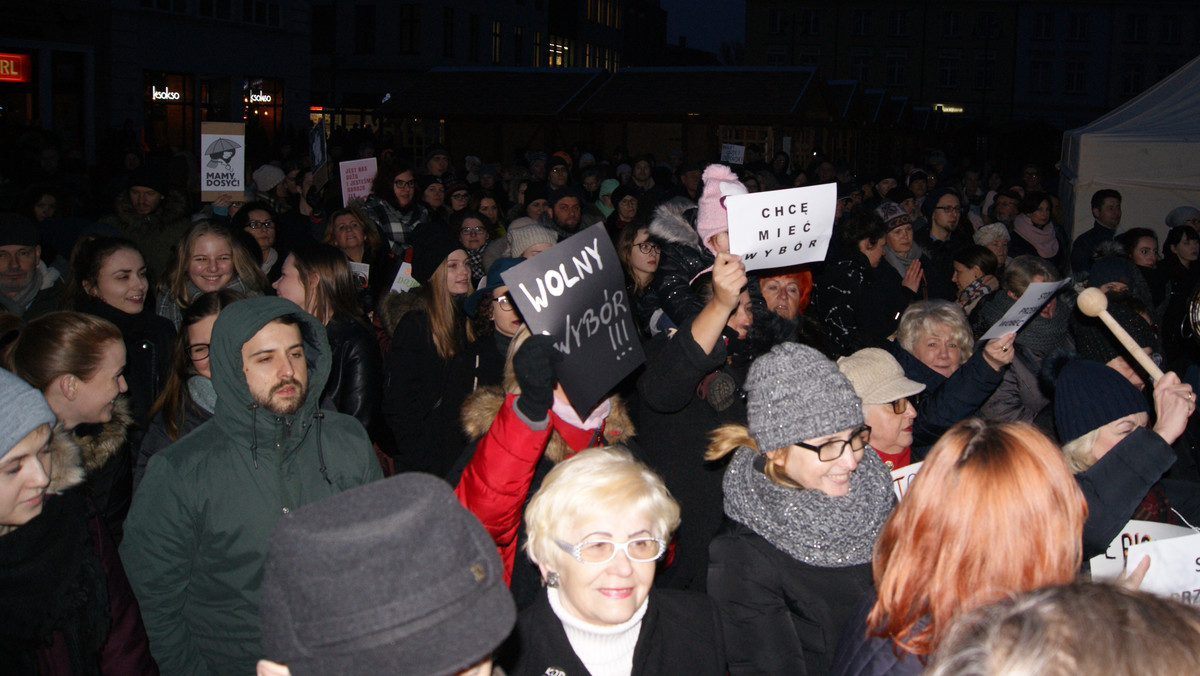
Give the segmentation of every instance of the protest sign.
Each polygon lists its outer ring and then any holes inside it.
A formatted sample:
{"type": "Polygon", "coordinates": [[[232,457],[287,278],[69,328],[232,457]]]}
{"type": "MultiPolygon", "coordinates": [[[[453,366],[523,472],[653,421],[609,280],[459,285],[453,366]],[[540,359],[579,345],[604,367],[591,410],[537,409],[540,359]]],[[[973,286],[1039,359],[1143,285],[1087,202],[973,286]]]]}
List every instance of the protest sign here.
{"type": "Polygon", "coordinates": [[[744,159],[745,147],[741,145],[729,144],[722,144],[721,149],[720,162],[725,164],[740,165],[744,164],[744,159]]]}
{"type": "Polygon", "coordinates": [[[1129,547],[1125,570],[1132,572],[1145,556],[1150,556],[1151,563],[1139,587],[1143,591],[1191,605],[1200,605],[1200,534],[1189,530],[1189,534],[1174,538],[1151,540],[1129,547]]]}
{"type": "Polygon", "coordinates": [[[893,482],[893,489],[898,500],[902,500],[923,464],[922,462],[917,462],[898,469],[892,470],[891,474],[893,482]]]}
{"type": "Polygon", "coordinates": [[[405,293],[420,286],[419,282],[412,277],[412,268],[411,263],[405,262],[401,264],[390,290],[399,293],[405,293]]]}
{"type": "Polygon", "coordinates": [[[585,419],[611,388],[643,362],[644,358],[624,283],[622,268],[603,223],[598,223],[528,260],[502,273],[502,278],[533,334],[551,335],[564,358],[557,370],[558,378],[578,415],[585,419]]]}
{"type": "Polygon", "coordinates": [[[1071,278],[1067,278],[1058,282],[1038,282],[1030,283],[1024,293],[1002,317],[978,340],[982,341],[997,338],[1006,334],[1018,331],[1063,287],[1071,283],[1071,278]]]}
{"type": "Polygon", "coordinates": [[[356,288],[364,289],[368,287],[370,272],[370,265],[351,261],[348,261],[349,268],[356,288]]]}
{"type": "MultiPolygon", "coordinates": [[[[1192,530],[1184,527],[1148,521],[1131,520],[1113,540],[1104,554],[1093,557],[1090,561],[1091,574],[1094,580],[1113,580],[1125,569],[1131,548],[1145,542],[1170,539],[1193,534],[1192,530]]],[[[1140,559],[1130,561],[1132,569],[1140,559]]]]}
{"type": "Polygon", "coordinates": [[[824,260],[831,239],[836,207],[836,183],[739,195],[730,195],[723,200],[728,216],[730,251],[741,256],[747,270],[769,269],[816,261],[824,260]]]}
{"type": "Polygon", "coordinates": [[[371,158],[340,162],[339,167],[342,193],[343,207],[347,206],[351,199],[358,198],[364,198],[370,194],[373,181],[377,172],[377,159],[371,158]]]}
{"type": "Polygon", "coordinates": [[[228,195],[235,201],[243,201],[246,188],[244,164],[245,152],[244,124],[214,122],[201,122],[200,148],[205,157],[201,171],[201,199],[205,202],[213,202],[223,195],[228,195]]]}
{"type": "Polygon", "coordinates": [[[310,130],[309,135],[310,159],[310,166],[312,167],[313,185],[319,190],[323,189],[329,178],[329,168],[327,160],[325,127],[323,119],[317,122],[310,130]]]}

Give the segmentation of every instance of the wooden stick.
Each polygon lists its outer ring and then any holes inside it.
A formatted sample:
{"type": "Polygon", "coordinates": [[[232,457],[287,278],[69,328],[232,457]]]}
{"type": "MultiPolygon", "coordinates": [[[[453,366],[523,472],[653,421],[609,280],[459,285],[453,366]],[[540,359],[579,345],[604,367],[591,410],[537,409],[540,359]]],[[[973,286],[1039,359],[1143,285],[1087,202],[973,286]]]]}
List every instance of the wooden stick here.
{"type": "Polygon", "coordinates": [[[1107,310],[1107,297],[1098,288],[1089,288],[1080,293],[1077,304],[1080,310],[1086,315],[1100,318],[1102,322],[1150,376],[1155,382],[1163,376],[1163,372],[1128,333],[1111,315],[1107,310]]]}

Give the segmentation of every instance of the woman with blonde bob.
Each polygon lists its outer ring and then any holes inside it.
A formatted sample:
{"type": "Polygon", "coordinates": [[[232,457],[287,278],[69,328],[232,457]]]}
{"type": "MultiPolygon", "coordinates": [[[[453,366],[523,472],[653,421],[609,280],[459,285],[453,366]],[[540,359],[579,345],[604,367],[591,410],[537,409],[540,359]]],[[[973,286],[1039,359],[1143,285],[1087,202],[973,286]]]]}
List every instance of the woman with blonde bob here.
{"type": "Polygon", "coordinates": [[[1028,423],[995,423],[969,418],[950,429],[934,446],[903,500],[884,526],[874,549],[873,570],[876,594],[863,599],[841,638],[832,674],[914,674],[923,671],[923,660],[937,650],[952,621],[960,614],[1015,593],[1074,580],[1082,561],[1082,528],[1089,509],[1056,444],[1028,423]]]}
{"type": "Polygon", "coordinates": [[[262,295],[268,287],[268,282],[259,265],[242,245],[238,244],[231,230],[218,222],[207,220],[193,222],[174,252],[158,301],[158,314],[170,320],[178,330],[182,317],[182,311],[200,294],[228,288],[246,297],[262,295]]]}
{"type": "Polygon", "coordinates": [[[586,449],[551,469],[524,512],[528,531],[527,554],[540,569],[546,592],[519,616],[517,633],[521,646],[514,674],[541,675],[554,666],[567,673],[640,674],[684,673],[693,674],[725,674],[718,616],[710,600],[700,593],[652,589],[656,566],[680,520],[680,508],[657,475],[634,457],[623,445],[586,449]]]}

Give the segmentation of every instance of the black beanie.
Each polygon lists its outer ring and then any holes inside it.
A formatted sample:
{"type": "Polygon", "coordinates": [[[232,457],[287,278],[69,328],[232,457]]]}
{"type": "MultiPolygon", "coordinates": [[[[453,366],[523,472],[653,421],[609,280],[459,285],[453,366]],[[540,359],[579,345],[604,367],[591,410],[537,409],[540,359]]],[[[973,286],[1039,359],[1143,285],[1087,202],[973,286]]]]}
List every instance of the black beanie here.
{"type": "Polygon", "coordinates": [[[450,230],[445,226],[435,222],[421,224],[413,234],[412,276],[421,284],[427,283],[442,263],[452,253],[456,250],[464,248],[461,242],[451,234],[450,230]]]}
{"type": "Polygon", "coordinates": [[[144,187],[152,189],[156,191],[165,197],[167,193],[167,189],[166,182],[161,173],[145,165],[131,172],[128,183],[129,187],[144,187]]]}
{"type": "Polygon", "coordinates": [[[1063,366],[1055,382],[1054,401],[1055,423],[1060,442],[1065,444],[1107,424],[1128,415],[1149,410],[1145,397],[1123,376],[1115,370],[1101,363],[1084,359],[1073,359],[1063,366]]]}

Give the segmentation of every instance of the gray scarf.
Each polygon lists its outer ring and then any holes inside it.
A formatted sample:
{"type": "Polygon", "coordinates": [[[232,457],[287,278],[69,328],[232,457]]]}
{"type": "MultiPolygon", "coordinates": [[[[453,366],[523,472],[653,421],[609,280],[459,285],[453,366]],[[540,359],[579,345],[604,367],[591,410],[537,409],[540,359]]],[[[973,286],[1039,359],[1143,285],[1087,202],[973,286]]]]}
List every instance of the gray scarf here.
{"type": "Polygon", "coordinates": [[[218,398],[211,380],[200,375],[196,375],[189,378],[187,382],[188,391],[194,403],[206,412],[211,414],[215,412],[215,405],[218,398]]]}
{"type": "Polygon", "coordinates": [[[846,496],[834,497],[814,489],[797,489],[777,484],[766,477],[762,470],[765,459],[749,447],[739,447],[723,478],[725,513],[797,560],[819,567],[838,568],[870,562],[877,534],[896,503],[890,475],[874,450],[868,447],[856,471],[851,474],[849,491],[846,496]]]}
{"type": "MultiPolygon", "coordinates": [[[[1071,347],[1068,326],[1068,318],[1071,312],[1071,306],[1061,296],[1052,318],[1047,319],[1038,313],[1018,331],[1015,340],[1016,344],[1033,352],[1039,360],[1060,346],[1071,347]]],[[[980,335],[998,321],[1016,302],[1003,290],[999,290],[982,301],[976,321],[976,335],[980,335]]]]}
{"type": "Polygon", "coordinates": [[[44,273],[40,263],[35,267],[33,277],[30,284],[14,296],[10,298],[7,294],[0,294],[0,302],[6,310],[22,317],[41,289],[44,281],[44,273]]]}
{"type": "Polygon", "coordinates": [[[920,258],[923,253],[923,249],[915,241],[910,249],[905,255],[894,251],[890,246],[885,246],[885,250],[884,259],[903,277],[907,272],[908,267],[911,262],[920,258]]]}

